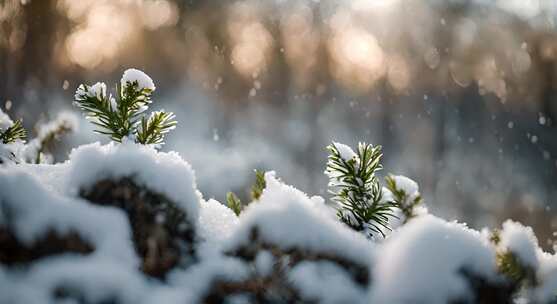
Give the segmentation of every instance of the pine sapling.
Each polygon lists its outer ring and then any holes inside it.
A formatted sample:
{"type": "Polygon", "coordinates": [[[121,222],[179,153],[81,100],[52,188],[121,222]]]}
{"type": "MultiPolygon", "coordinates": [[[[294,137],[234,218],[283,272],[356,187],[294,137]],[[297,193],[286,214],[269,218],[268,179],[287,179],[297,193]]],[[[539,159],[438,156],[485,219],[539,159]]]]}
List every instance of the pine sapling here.
{"type": "MultiPolygon", "coordinates": [[[[265,175],[264,171],[257,170],[254,170],[255,174],[255,181],[251,188],[250,195],[251,193],[251,202],[255,202],[259,201],[264,189],[266,188],[266,183],[264,175],[265,175]]],[[[227,205],[230,209],[234,211],[236,215],[239,215],[247,204],[242,203],[238,196],[232,192],[228,192],[226,195],[226,199],[227,205]]]]}
{"type": "Polygon", "coordinates": [[[418,191],[418,187],[415,182],[403,176],[398,176],[390,175],[385,178],[386,184],[387,189],[392,193],[394,202],[397,206],[402,212],[404,216],[403,224],[409,221],[409,220],[417,215],[416,207],[420,206],[423,200],[421,195],[418,191]]]}
{"type": "Polygon", "coordinates": [[[258,201],[262,195],[263,191],[266,187],[265,174],[264,172],[259,170],[255,170],[255,175],[256,179],[254,184],[252,185],[251,190],[251,196],[253,201],[258,201]]]}
{"type": "Polygon", "coordinates": [[[226,199],[227,205],[238,217],[241,212],[243,208],[242,204],[240,200],[235,193],[231,192],[228,192],[226,195],[226,199]]]}
{"type": "Polygon", "coordinates": [[[325,173],[329,176],[329,192],[333,195],[333,199],[339,206],[337,215],[342,222],[371,238],[378,234],[385,236],[384,230],[390,230],[388,218],[395,217],[392,210],[398,206],[393,202],[383,199],[382,188],[376,173],[383,168],[380,163],[381,155],[381,147],[359,142],[357,154],[348,146],[334,142],[326,148],[330,151],[325,173]]]}
{"type": "Polygon", "coordinates": [[[87,119],[97,126],[95,132],[107,135],[116,142],[121,142],[126,139],[142,144],[159,146],[164,144],[164,137],[168,132],[176,127],[175,115],[171,112],[159,111],[154,112],[147,118],[144,113],[152,102],[151,97],[155,87],[151,78],[141,71],[134,69],[129,69],[124,72],[121,80],[120,87],[116,86],[117,96],[115,97],[107,93],[106,83],[97,83],[92,86],[81,84],[76,91],[74,104],[84,112],[87,119]]]}
{"type": "Polygon", "coordinates": [[[44,124],[39,125],[37,128],[37,137],[28,142],[25,154],[27,162],[39,164],[40,163],[47,163],[52,159],[52,155],[47,152],[54,146],[55,142],[60,140],[63,136],[76,130],[78,125],[77,117],[70,113],[61,113],[57,118],[44,124]]]}

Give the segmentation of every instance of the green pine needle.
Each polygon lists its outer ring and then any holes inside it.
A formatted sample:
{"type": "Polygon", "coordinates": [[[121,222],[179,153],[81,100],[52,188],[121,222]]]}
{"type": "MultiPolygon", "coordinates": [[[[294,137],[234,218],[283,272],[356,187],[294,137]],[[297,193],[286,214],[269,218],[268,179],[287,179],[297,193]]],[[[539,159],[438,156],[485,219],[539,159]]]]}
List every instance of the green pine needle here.
{"type": "Polygon", "coordinates": [[[226,195],[227,206],[238,216],[241,213],[242,209],[242,204],[239,198],[232,192],[228,192],[226,195]]]}
{"type": "Polygon", "coordinates": [[[142,118],[140,127],[138,128],[136,140],[142,144],[152,144],[159,145],[164,143],[164,135],[176,127],[177,123],[174,119],[175,115],[171,112],[156,111],[152,113],[150,117],[147,119],[144,117],[142,118]]]}
{"type": "Polygon", "coordinates": [[[9,127],[4,131],[3,132],[0,128],[0,140],[1,140],[3,144],[9,144],[14,142],[17,140],[25,140],[26,136],[26,131],[23,127],[22,122],[21,120],[16,120],[13,124],[13,125],[9,127]]]}
{"type": "Polygon", "coordinates": [[[254,201],[255,201],[259,200],[261,196],[263,191],[266,187],[266,183],[264,175],[264,172],[259,170],[255,170],[256,179],[254,184],[252,185],[251,190],[251,196],[254,201]]]}
{"type": "Polygon", "coordinates": [[[393,208],[397,207],[395,203],[389,201],[383,202],[382,189],[376,174],[382,168],[380,161],[382,155],[380,146],[374,146],[364,143],[359,143],[358,147],[357,156],[351,159],[344,159],[335,143],[327,147],[330,153],[328,159],[326,172],[330,177],[329,192],[333,195],[332,199],[338,203],[340,207],[337,214],[341,221],[358,231],[364,231],[370,238],[379,233],[385,237],[384,230],[390,230],[389,223],[389,218],[394,217],[393,208]]]}

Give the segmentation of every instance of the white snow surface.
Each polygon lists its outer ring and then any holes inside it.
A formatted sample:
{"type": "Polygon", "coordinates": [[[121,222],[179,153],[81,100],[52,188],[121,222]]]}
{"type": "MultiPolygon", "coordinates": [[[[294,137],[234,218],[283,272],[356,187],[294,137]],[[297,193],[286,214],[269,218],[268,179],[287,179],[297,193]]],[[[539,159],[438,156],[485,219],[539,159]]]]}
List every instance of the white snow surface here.
{"type": "Polygon", "coordinates": [[[539,264],[539,268],[537,272],[537,276],[541,284],[535,288],[532,293],[533,303],[546,303],[551,301],[555,299],[555,292],[557,289],[557,256],[542,252],[538,249],[537,253],[539,264]]]}
{"type": "Polygon", "coordinates": [[[427,215],[415,219],[402,227],[387,240],[383,244],[378,250],[377,257],[382,257],[381,262],[375,262],[374,274],[375,282],[372,287],[371,296],[371,303],[389,303],[393,304],[416,303],[443,304],[450,300],[465,299],[469,298],[469,289],[464,277],[458,273],[463,267],[472,273],[487,279],[493,280],[497,279],[495,273],[495,252],[489,245],[487,240],[478,232],[467,228],[462,224],[446,222],[431,215],[427,215]]]}
{"type": "Polygon", "coordinates": [[[129,265],[138,265],[138,260],[133,249],[129,243],[131,235],[127,219],[121,210],[104,208],[89,204],[79,199],[74,199],[62,196],[46,189],[31,175],[14,168],[10,170],[0,170],[0,225],[8,225],[19,240],[25,244],[30,245],[50,231],[55,231],[59,236],[74,232],[95,248],[94,255],[116,259],[129,265]]]}
{"type": "Polygon", "coordinates": [[[323,252],[330,253],[355,261],[363,265],[370,265],[374,250],[374,245],[363,236],[355,232],[331,217],[331,213],[321,197],[315,196],[311,198],[302,192],[277,180],[274,172],[266,172],[265,177],[267,186],[258,202],[250,204],[240,215],[240,223],[225,247],[231,249],[250,242],[249,238],[251,229],[256,227],[262,239],[278,246],[282,249],[300,248],[315,253],[323,252]]]}
{"type": "Polygon", "coordinates": [[[297,288],[304,298],[313,299],[317,299],[319,303],[367,303],[366,290],[355,284],[345,271],[336,264],[326,261],[314,262],[304,261],[294,267],[288,276],[291,281],[297,288]]]}
{"type": "MultiPolygon", "coordinates": [[[[424,214],[395,229],[385,240],[373,242],[339,222],[332,207],[327,206],[320,196],[311,197],[279,180],[273,172],[266,172],[265,178],[267,186],[258,202],[251,203],[239,217],[221,203],[212,199],[205,201],[196,188],[194,171],[176,152],[158,152],[154,148],[128,142],[121,144],[89,144],[73,150],[65,163],[53,165],[10,164],[0,167],[0,226],[7,225],[22,243],[31,244],[51,230],[60,234],[74,232],[95,248],[90,255],[62,254],[36,260],[25,268],[15,269],[0,264],[0,303],[62,303],[61,299],[54,299],[52,291],[61,286],[77,292],[90,304],[114,298],[120,303],[198,303],[216,280],[240,282],[256,273],[263,277],[271,272],[276,259],[270,251],[260,250],[252,264],[224,254],[243,245],[249,245],[251,229],[256,227],[262,240],[286,251],[293,248],[310,253],[322,253],[339,257],[368,268],[372,276],[370,286],[359,286],[345,269],[330,261],[302,261],[285,273],[304,299],[317,299],[321,303],[446,303],[451,300],[463,299],[472,300],[469,286],[461,271],[466,271],[491,282],[499,282],[495,261],[496,250],[505,249],[515,253],[521,261],[535,269],[539,284],[523,295],[535,303],[546,303],[554,298],[557,287],[557,256],[542,252],[531,229],[513,221],[504,222],[498,249],[489,242],[487,233],[482,234],[463,225],[424,214]],[[128,219],[120,209],[93,205],[78,197],[79,190],[88,188],[101,179],[117,179],[128,176],[150,190],[166,196],[184,209],[197,228],[199,260],[187,269],[173,269],[165,283],[150,279],[139,271],[139,260],[133,246],[128,219]]],[[[408,178],[397,177],[397,185],[409,193],[418,193],[417,185],[408,178]]]]}
{"type": "Polygon", "coordinates": [[[538,241],[531,227],[527,227],[511,220],[508,220],[503,223],[503,228],[500,233],[500,242],[499,246],[504,250],[507,250],[515,254],[520,261],[525,266],[537,269],[539,265],[538,258],[538,241]]]}
{"type": "Polygon", "coordinates": [[[121,85],[124,89],[130,83],[138,82],[138,90],[146,89],[150,89],[148,90],[154,91],[156,88],[153,81],[147,74],[140,70],[134,68],[130,68],[125,71],[121,79],[121,85]]]}
{"type": "Polygon", "coordinates": [[[175,203],[187,213],[191,223],[197,223],[201,198],[201,193],[197,191],[194,173],[190,165],[175,152],[158,152],[152,147],[128,142],[120,144],[112,143],[105,145],[95,143],[81,146],[71,151],[69,160],[71,164],[66,182],[66,189],[71,194],[76,196],[81,189],[87,189],[99,180],[106,179],[116,180],[120,178],[129,177],[134,179],[134,181],[158,193],[162,194],[175,203]]]}
{"type": "Polygon", "coordinates": [[[395,182],[398,189],[404,191],[408,197],[412,198],[413,197],[415,198],[419,193],[419,188],[417,183],[411,179],[405,176],[397,175],[393,175],[395,176],[392,176],[395,182]]]}

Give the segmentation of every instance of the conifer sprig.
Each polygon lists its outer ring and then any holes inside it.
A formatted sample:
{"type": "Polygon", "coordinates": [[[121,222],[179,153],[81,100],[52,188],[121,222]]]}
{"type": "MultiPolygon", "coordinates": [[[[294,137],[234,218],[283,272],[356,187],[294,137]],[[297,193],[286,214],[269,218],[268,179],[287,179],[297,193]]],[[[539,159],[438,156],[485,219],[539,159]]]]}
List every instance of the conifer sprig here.
{"type": "Polygon", "coordinates": [[[251,194],[252,200],[256,201],[259,200],[263,192],[263,191],[266,187],[265,174],[264,172],[259,170],[255,170],[255,175],[256,179],[254,184],[252,185],[251,190],[251,194]]]}
{"type": "Polygon", "coordinates": [[[376,173],[383,168],[380,163],[381,155],[381,147],[359,142],[357,153],[352,152],[350,148],[337,142],[326,147],[330,152],[325,173],[329,176],[329,192],[333,195],[332,199],[340,205],[337,214],[341,221],[358,231],[362,231],[369,237],[379,234],[385,236],[384,229],[390,230],[389,223],[389,217],[395,217],[392,210],[396,206],[394,202],[383,200],[382,189],[376,173]]]}
{"type": "Polygon", "coordinates": [[[394,202],[401,210],[404,215],[404,223],[409,222],[407,221],[416,216],[415,212],[415,208],[421,204],[423,200],[421,195],[418,193],[414,196],[410,193],[408,193],[398,185],[394,176],[390,175],[385,178],[386,184],[387,189],[393,194],[393,198],[394,202]]]}
{"type": "Polygon", "coordinates": [[[244,208],[246,206],[250,203],[259,201],[263,192],[266,187],[265,172],[256,169],[254,170],[255,174],[255,181],[251,188],[250,192],[251,196],[251,202],[244,204],[236,194],[232,192],[228,192],[226,195],[226,199],[227,205],[230,209],[234,211],[236,215],[240,214],[244,208]]]}
{"type": "Polygon", "coordinates": [[[148,119],[142,116],[140,128],[138,128],[136,140],[142,144],[154,144],[158,145],[163,143],[165,134],[172,130],[176,127],[177,123],[174,119],[176,117],[172,112],[154,111],[148,119]]]}
{"type": "Polygon", "coordinates": [[[20,120],[16,120],[13,124],[4,131],[0,128],[0,139],[3,144],[7,144],[12,143],[18,140],[25,140],[27,134],[25,129],[23,128],[22,121],[20,120]]]}
{"type": "Polygon", "coordinates": [[[175,116],[172,112],[158,111],[154,112],[147,118],[144,113],[152,102],[151,96],[155,88],[150,78],[143,72],[133,69],[129,69],[124,73],[120,87],[116,86],[117,96],[107,95],[105,83],[98,83],[92,86],[81,84],[76,91],[74,104],[84,112],[88,120],[98,127],[95,132],[107,135],[116,142],[122,142],[124,138],[132,139],[137,143],[145,144],[162,145],[166,134],[176,126],[175,116]]]}
{"type": "Polygon", "coordinates": [[[237,196],[237,195],[232,192],[228,192],[226,195],[226,199],[227,205],[237,216],[239,216],[243,208],[242,204],[240,200],[237,196]]]}

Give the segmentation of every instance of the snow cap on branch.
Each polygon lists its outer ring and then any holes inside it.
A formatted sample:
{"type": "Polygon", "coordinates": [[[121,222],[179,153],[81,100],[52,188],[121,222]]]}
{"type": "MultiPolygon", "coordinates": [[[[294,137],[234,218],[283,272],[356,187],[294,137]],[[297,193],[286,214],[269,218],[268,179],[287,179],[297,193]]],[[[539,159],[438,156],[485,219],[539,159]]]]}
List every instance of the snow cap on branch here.
{"type": "Polygon", "coordinates": [[[147,89],[153,92],[156,88],[153,81],[147,74],[137,69],[131,68],[125,71],[121,79],[121,85],[123,89],[129,85],[127,84],[132,84],[137,83],[137,89],[140,90],[147,89]]]}
{"type": "Polygon", "coordinates": [[[357,159],[358,158],[356,153],[352,150],[352,148],[347,145],[337,142],[333,142],[333,144],[337,149],[340,155],[340,157],[346,161],[353,159],[357,159]]]}
{"type": "Polygon", "coordinates": [[[517,256],[521,263],[536,270],[539,265],[537,254],[539,248],[538,241],[531,227],[527,227],[517,222],[510,220],[503,223],[503,228],[500,233],[500,242],[499,246],[511,252],[517,256]]]}

